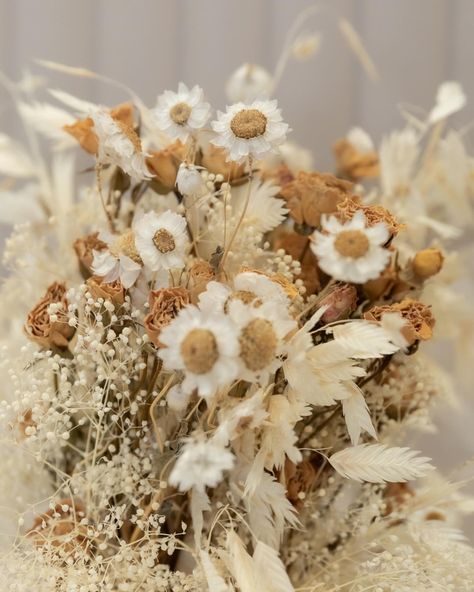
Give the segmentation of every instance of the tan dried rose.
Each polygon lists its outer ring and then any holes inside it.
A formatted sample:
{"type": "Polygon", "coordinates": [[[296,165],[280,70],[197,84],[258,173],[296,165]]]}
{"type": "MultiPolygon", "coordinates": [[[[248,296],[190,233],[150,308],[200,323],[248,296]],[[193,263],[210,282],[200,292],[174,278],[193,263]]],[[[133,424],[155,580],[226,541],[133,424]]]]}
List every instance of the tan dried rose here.
{"type": "Polygon", "coordinates": [[[361,152],[350,142],[345,138],[336,142],[333,148],[336,159],[338,174],[348,179],[356,181],[365,178],[377,177],[379,174],[379,161],[377,152],[373,150],[361,152]]]}
{"type": "Polygon", "coordinates": [[[247,178],[245,175],[245,164],[238,164],[232,161],[227,161],[227,154],[226,150],[220,147],[210,144],[203,154],[201,163],[210,173],[223,175],[225,182],[228,182],[233,185],[241,182],[245,182],[247,178]]]}
{"type": "Polygon", "coordinates": [[[444,257],[441,251],[435,248],[427,248],[416,253],[412,261],[412,268],[416,277],[421,280],[425,280],[437,274],[443,268],[444,257]]]}
{"type": "Polygon", "coordinates": [[[159,151],[151,151],[149,156],[146,159],[146,163],[149,169],[155,176],[153,182],[162,193],[168,193],[175,187],[178,170],[181,163],[186,159],[187,146],[178,140],[159,151]]]}
{"type": "Polygon", "coordinates": [[[383,222],[387,227],[392,236],[396,236],[405,226],[399,223],[393,215],[385,207],[378,205],[366,205],[362,204],[359,197],[355,196],[349,196],[337,205],[337,211],[338,217],[343,223],[352,219],[356,212],[360,211],[364,213],[368,226],[370,227],[378,223],[383,222]]]}
{"type": "Polygon", "coordinates": [[[115,308],[119,308],[124,303],[125,299],[126,291],[120,280],[109,283],[105,283],[102,277],[97,276],[93,276],[88,279],[86,283],[91,294],[94,299],[103,298],[104,300],[111,301],[115,308]]]}
{"type": "MultiPolygon", "coordinates": [[[[63,129],[75,138],[83,149],[90,154],[95,155],[98,153],[98,139],[94,129],[94,121],[89,117],[81,120],[77,120],[74,124],[64,126],[63,129]]],[[[134,123],[133,114],[133,105],[130,103],[123,103],[110,110],[110,114],[114,120],[128,127],[133,128],[134,123]]]]}
{"type": "Polygon", "coordinates": [[[67,348],[69,340],[73,337],[76,329],[68,324],[68,319],[66,315],[68,304],[67,300],[65,296],[66,291],[66,287],[64,283],[55,282],[48,287],[44,296],[29,313],[24,328],[27,337],[32,341],[47,349],[54,348],[58,348],[63,349],[67,348]],[[49,310],[50,305],[54,303],[60,303],[63,310],[56,313],[57,320],[51,320],[49,310]]]}
{"type": "Polygon", "coordinates": [[[193,263],[188,272],[188,279],[189,277],[188,287],[190,295],[190,301],[195,304],[198,302],[199,295],[206,290],[207,284],[211,281],[215,279],[215,271],[211,264],[204,260],[198,260],[193,263]]]}
{"type": "Polygon", "coordinates": [[[80,237],[72,244],[78,258],[80,270],[82,274],[85,278],[89,277],[92,273],[93,251],[101,251],[107,249],[107,244],[99,238],[99,233],[95,232],[84,237],[80,237]]]}
{"type": "Polygon", "coordinates": [[[61,550],[68,554],[73,552],[79,548],[86,550],[90,548],[92,541],[87,534],[87,526],[80,523],[86,516],[84,507],[81,503],[70,498],[61,499],[52,509],[35,517],[33,527],[28,531],[28,535],[38,547],[46,544],[56,548],[61,548],[61,550]]]}
{"type": "Polygon", "coordinates": [[[304,224],[313,228],[319,226],[322,214],[329,214],[337,212],[337,205],[347,197],[352,195],[352,183],[345,181],[327,173],[307,172],[301,171],[294,180],[282,187],[280,194],[286,201],[292,217],[298,225],[304,224]]]}
{"type": "Polygon", "coordinates": [[[150,313],[144,318],[144,325],[151,342],[158,347],[163,346],[158,339],[162,329],[166,326],[176,317],[180,310],[187,306],[190,302],[189,292],[184,287],[178,287],[174,288],[167,288],[151,291],[149,297],[150,313]]]}
{"type": "Polygon", "coordinates": [[[431,311],[431,307],[413,299],[407,298],[398,303],[373,307],[364,313],[364,318],[368,320],[380,321],[383,315],[387,313],[399,313],[408,322],[402,330],[402,334],[410,345],[419,340],[428,340],[432,338],[435,321],[431,311]]]}

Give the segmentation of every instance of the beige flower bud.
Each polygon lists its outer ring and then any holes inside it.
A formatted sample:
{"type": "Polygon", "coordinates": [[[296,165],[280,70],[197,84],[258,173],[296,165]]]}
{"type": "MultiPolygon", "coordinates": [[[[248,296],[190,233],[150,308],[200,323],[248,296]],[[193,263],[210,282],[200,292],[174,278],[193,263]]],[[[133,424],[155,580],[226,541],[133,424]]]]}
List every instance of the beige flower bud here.
{"type": "Polygon", "coordinates": [[[366,178],[377,177],[379,174],[379,161],[377,153],[373,150],[365,152],[359,150],[345,138],[336,142],[333,149],[336,158],[338,173],[347,178],[355,181],[366,178]]]}
{"type": "Polygon", "coordinates": [[[103,278],[98,276],[93,276],[88,279],[86,283],[91,294],[94,299],[103,298],[104,300],[111,301],[115,308],[119,308],[124,303],[125,299],[126,291],[120,280],[109,283],[103,282],[103,278]]]}
{"type": "Polygon", "coordinates": [[[196,260],[189,270],[189,289],[191,302],[195,304],[198,302],[199,295],[206,290],[207,285],[210,281],[215,279],[215,271],[211,264],[203,260],[196,260]]]}
{"type": "Polygon", "coordinates": [[[418,278],[422,280],[425,280],[437,274],[443,268],[444,257],[440,250],[435,248],[429,248],[417,252],[412,262],[413,271],[418,278]]]}
{"type": "Polygon", "coordinates": [[[320,307],[324,306],[328,306],[327,310],[326,310],[321,318],[323,322],[328,323],[348,318],[355,310],[357,306],[357,289],[352,284],[339,284],[324,298],[320,301],[320,307]]]}
{"type": "Polygon", "coordinates": [[[162,346],[159,337],[162,329],[166,326],[178,315],[179,311],[190,303],[189,293],[185,288],[179,287],[174,288],[167,288],[151,291],[149,296],[150,312],[144,319],[144,325],[151,342],[158,347],[162,346]]]}
{"type": "Polygon", "coordinates": [[[175,186],[179,167],[181,163],[185,160],[187,149],[184,144],[177,140],[163,149],[158,151],[151,151],[149,157],[145,160],[149,169],[155,176],[153,182],[158,188],[160,193],[167,193],[173,190],[175,186]]]}
{"type": "Polygon", "coordinates": [[[28,338],[32,341],[47,349],[56,348],[65,349],[75,333],[75,329],[68,324],[68,319],[66,315],[68,303],[65,296],[66,289],[65,284],[56,282],[49,286],[44,296],[30,312],[27,318],[24,329],[28,338]],[[49,312],[49,306],[54,303],[60,303],[63,309],[56,314],[57,320],[51,320],[49,312]]]}
{"type": "Polygon", "coordinates": [[[78,258],[80,270],[84,278],[88,278],[92,273],[93,251],[101,251],[107,248],[107,244],[98,237],[100,233],[96,232],[89,235],[77,239],[73,244],[74,249],[78,258]]]}

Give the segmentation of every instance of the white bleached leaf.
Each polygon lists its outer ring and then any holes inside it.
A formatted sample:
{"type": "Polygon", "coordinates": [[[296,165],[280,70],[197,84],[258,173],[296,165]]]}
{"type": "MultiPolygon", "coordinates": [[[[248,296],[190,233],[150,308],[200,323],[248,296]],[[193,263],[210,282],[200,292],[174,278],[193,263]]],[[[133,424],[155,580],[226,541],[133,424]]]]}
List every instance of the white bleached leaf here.
{"type": "Polygon", "coordinates": [[[461,110],[466,104],[467,100],[461,84],[455,81],[447,81],[440,85],[437,92],[436,99],[436,103],[429,115],[429,121],[431,124],[436,123],[461,110]]]}
{"type": "Polygon", "coordinates": [[[35,223],[44,222],[46,219],[46,214],[39,202],[38,198],[40,191],[37,185],[33,183],[28,183],[22,187],[20,191],[4,191],[0,192],[0,223],[11,225],[21,223],[30,222],[35,223]]]}
{"type": "Polygon", "coordinates": [[[203,512],[210,510],[210,502],[207,494],[203,491],[196,488],[193,488],[190,493],[191,501],[190,505],[192,522],[194,530],[194,535],[195,545],[197,549],[200,548],[200,543],[203,526],[203,512]]]}
{"type": "Polygon", "coordinates": [[[433,469],[429,458],[417,456],[418,452],[405,447],[388,447],[382,444],[364,444],[347,448],[332,455],[328,460],[336,471],[344,477],[358,481],[365,481],[373,483],[394,482],[403,482],[424,476],[428,471],[433,469]]]}
{"type": "Polygon", "coordinates": [[[253,556],[257,587],[254,589],[259,592],[294,592],[294,588],[290,580],[283,563],[275,550],[262,542],[258,540],[253,556]]]}
{"type": "Polygon", "coordinates": [[[206,551],[201,549],[200,554],[201,563],[205,578],[208,585],[208,592],[231,592],[232,589],[227,584],[220,574],[218,572],[214,564],[209,555],[206,551]]]}
{"type": "Polygon", "coordinates": [[[27,125],[31,126],[33,129],[47,138],[57,143],[58,148],[72,147],[77,144],[75,140],[63,130],[63,126],[72,124],[76,121],[71,114],[64,110],[46,103],[35,102],[30,104],[24,103],[19,103],[19,109],[21,114],[27,125]]]}
{"type": "Polygon", "coordinates": [[[60,90],[56,89],[48,89],[49,93],[55,98],[62,103],[71,108],[76,112],[86,115],[88,115],[95,110],[99,109],[98,105],[78,98],[70,94],[60,90]]]}
{"type": "Polygon", "coordinates": [[[29,156],[22,146],[13,140],[8,136],[4,134],[0,134],[0,173],[10,177],[23,178],[32,177],[35,173],[35,167],[29,156]]]}
{"type": "Polygon", "coordinates": [[[382,326],[369,321],[357,320],[333,327],[331,330],[339,347],[348,357],[361,359],[374,358],[379,358],[385,355],[395,353],[400,347],[390,342],[390,334],[386,332],[382,326]]]}
{"type": "Polygon", "coordinates": [[[376,439],[376,432],[371,420],[368,408],[362,392],[356,384],[352,382],[344,383],[345,388],[350,392],[350,396],[342,400],[342,405],[343,413],[351,440],[351,442],[354,446],[358,443],[362,429],[376,439]]]}
{"type": "Polygon", "coordinates": [[[229,567],[233,577],[238,587],[240,592],[256,592],[258,589],[255,576],[254,562],[251,556],[246,551],[243,543],[237,534],[233,530],[229,530],[227,536],[227,548],[229,556],[229,567]]]}

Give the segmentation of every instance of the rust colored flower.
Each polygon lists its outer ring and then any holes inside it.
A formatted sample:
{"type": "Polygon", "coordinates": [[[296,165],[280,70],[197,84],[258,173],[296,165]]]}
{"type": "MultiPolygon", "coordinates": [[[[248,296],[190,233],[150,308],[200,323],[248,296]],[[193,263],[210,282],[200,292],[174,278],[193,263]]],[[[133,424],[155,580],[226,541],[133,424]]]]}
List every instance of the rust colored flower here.
{"type": "Polygon", "coordinates": [[[305,460],[298,464],[295,464],[287,458],[285,462],[284,470],[285,474],[287,493],[287,498],[297,509],[301,509],[306,495],[310,490],[316,478],[316,472],[311,463],[305,460]]]}
{"type": "Polygon", "coordinates": [[[115,308],[119,308],[124,303],[125,299],[126,291],[123,285],[119,280],[109,283],[102,282],[104,278],[97,276],[93,276],[88,279],[86,283],[91,294],[94,299],[102,298],[105,300],[111,301],[115,308]]]}
{"type": "Polygon", "coordinates": [[[234,184],[246,180],[245,173],[245,165],[230,161],[227,161],[227,151],[219,146],[209,145],[202,157],[202,165],[211,173],[223,175],[225,181],[234,184]]]}
{"type": "Polygon", "coordinates": [[[190,302],[189,292],[184,288],[180,287],[174,288],[167,288],[151,291],[149,297],[150,311],[144,320],[145,328],[150,339],[153,344],[158,347],[162,346],[159,340],[159,336],[162,329],[166,326],[176,317],[180,310],[187,306],[190,302]]]}
{"type": "Polygon", "coordinates": [[[196,260],[189,269],[188,274],[189,280],[188,285],[191,303],[197,303],[199,295],[206,290],[207,285],[210,281],[215,279],[215,270],[209,262],[202,260],[196,260]]]}
{"type": "Polygon", "coordinates": [[[380,321],[383,315],[386,313],[398,312],[407,321],[407,325],[403,328],[402,333],[409,344],[413,344],[417,340],[428,340],[432,337],[435,320],[432,314],[430,307],[416,300],[407,298],[398,303],[373,307],[364,313],[364,318],[368,320],[380,321]]]}
{"type": "Polygon", "coordinates": [[[67,348],[69,340],[74,336],[75,329],[68,324],[68,320],[66,314],[68,303],[65,295],[66,291],[66,287],[64,283],[55,282],[48,287],[44,296],[29,313],[24,328],[26,334],[28,338],[46,349],[55,348],[59,348],[63,349],[67,348]],[[56,320],[51,319],[49,311],[49,306],[54,303],[60,303],[63,310],[55,313],[56,320]]]}
{"type": "Polygon", "coordinates": [[[89,277],[92,273],[93,251],[101,251],[107,249],[107,244],[99,238],[99,233],[95,232],[84,237],[78,238],[73,244],[74,249],[78,258],[80,270],[82,274],[85,278],[89,277]]]}
{"type": "Polygon", "coordinates": [[[376,151],[374,150],[363,152],[359,150],[345,138],[336,142],[333,148],[337,164],[338,174],[346,178],[356,181],[365,178],[370,178],[378,176],[379,172],[379,159],[376,151]]]}
{"type": "Polygon", "coordinates": [[[334,289],[324,298],[320,302],[320,306],[329,306],[321,318],[323,322],[330,323],[335,321],[349,318],[350,316],[355,310],[357,306],[357,290],[353,284],[337,284],[334,289]]]}
{"type": "Polygon", "coordinates": [[[146,159],[146,163],[149,169],[155,176],[153,182],[158,188],[160,192],[165,193],[172,191],[175,186],[178,170],[181,163],[185,160],[187,148],[184,144],[177,140],[163,149],[158,151],[151,151],[149,156],[146,159]]]}
{"type": "Polygon", "coordinates": [[[87,534],[87,527],[80,522],[86,517],[84,506],[79,502],[69,498],[61,500],[51,509],[35,518],[33,526],[28,532],[28,536],[32,538],[37,546],[41,546],[47,544],[57,548],[60,548],[68,554],[74,552],[79,547],[85,550],[91,545],[91,541],[87,534]]]}
{"type": "MultiPolygon", "coordinates": [[[[64,126],[64,130],[75,138],[83,149],[90,154],[95,155],[98,153],[98,139],[94,129],[94,121],[89,117],[81,120],[77,120],[74,124],[64,126]]],[[[111,110],[110,113],[113,119],[129,127],[133,128],[134,123],[133,118],[133,106],[130,102],[119,105],[111,110]]]]}
{"type": "Polygon", "coordinates": [[[349,196],[337,205],[337,211],[339,219],[343,222],[350,220],[356,212],[361,211],[363,212],[366,218],[367,224],[370,227],[382,221],[387,227],[392,236],[396,236],[400,230],[405,226],[399,223],[391,213],[385,208],[379,205],[364,205],[357,196],[349,196]]]}
{"type": "Polygon", "coordinates": [[[338,204],[347,197],[352,195],[352,183],[345,181],[326,173],[308,172],[298,172],[296,179],[287,184],[281,189],[280,194],[286,201],[292,217],[298,225],[304,224],[313,228],[319,226],[322,214],[336,213],[338,204]]]}

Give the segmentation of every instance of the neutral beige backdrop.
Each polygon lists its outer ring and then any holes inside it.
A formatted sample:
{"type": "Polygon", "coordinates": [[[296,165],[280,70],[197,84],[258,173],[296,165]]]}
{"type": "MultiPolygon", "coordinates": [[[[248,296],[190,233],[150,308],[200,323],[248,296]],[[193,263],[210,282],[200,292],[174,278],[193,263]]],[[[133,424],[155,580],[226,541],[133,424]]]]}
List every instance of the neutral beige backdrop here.
{"type": "MultiPolygon", "coordinates": [[[[289,26],[298,13],[313,3],[306,0],[0,0],[0,66],[10,77],[19,78],[23,69],[30,68],[50,78],[52,87],[61,87],[84,98],[111,104],[125,98],[116,89],[91,80],[70,78],[42,70],[33,63],[36,57],[88,68],[126,83],[152,105],[163,88],[175,88],[179,80],[202,86],[214,107],[223,108],[225,103],[224,85],[228,75],[244,61],[259,63],[271,70],[275,65],[289,26]]],[[[321,32],[323,41],[319,54],[309,62],[291,64],[277,93],[285,118],[293,128],[293,139],[314,151],[316,169],[327,170],[332,168],[330,145],[353,125],[362,125],[378,141],[383,133],[402,123],[396,105],[402,101],[430,109],[437,86],[446,79],[459,79],[471,101],[457,120],[460,125],[474,120],[474,43],[472,36],[474,21],[474,0],[321,0],[321,11],[307,23],[304,30],[321,32]],[[347,18],[360,33],[380,73],[380,79],[376,84],[369,80],[339,34],[337,24],[339,17],[347,18]]],[[[474,455],[473,421],[474,415],[473,396],[468,392],[465,405],[459,412],[445,412],[440,415],[441,435],[424,438],[420,444],[446,471],[452,468],[454,460],[474,455]]],[[[0,89],[0,123],[2,130],[16,133],[13,110],[0,89]]],[[[466,294],[472,293],[472,283],[467,283],[466,294]]]]}

